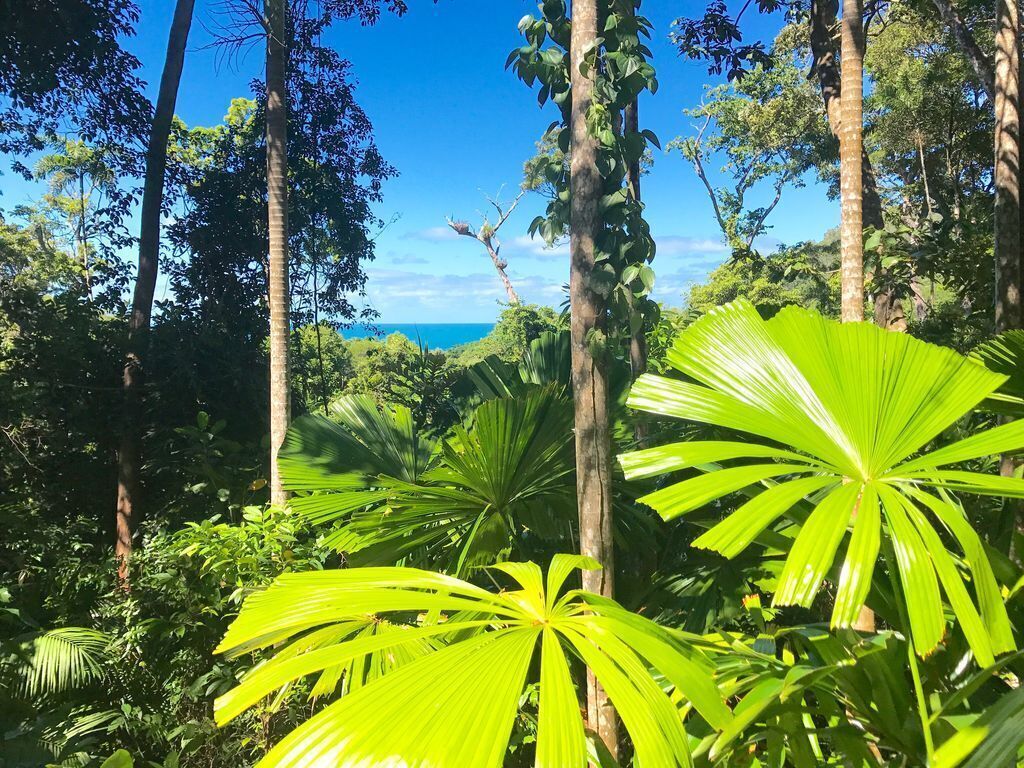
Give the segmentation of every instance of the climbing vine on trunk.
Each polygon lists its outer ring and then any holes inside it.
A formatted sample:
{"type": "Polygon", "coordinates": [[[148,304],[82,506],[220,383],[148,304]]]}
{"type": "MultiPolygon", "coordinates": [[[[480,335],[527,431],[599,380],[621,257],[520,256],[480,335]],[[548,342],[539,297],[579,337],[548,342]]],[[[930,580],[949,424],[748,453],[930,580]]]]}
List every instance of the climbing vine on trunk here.
{"type": "MultiPolygon", "coordinates": [[[[629,171],[639,163],[649,143],[660,148],[656,134],[622,119],[625,110],[645,91],[655,94],[658,84],[644,39],[650,38],[651,22],[638,13],[634,0],[604,0],[599,3],[598,46],[586,55],[587,66],[596,68],[592,102],[587,114],[588,131],[597,141],[597,165],[601,179],[600,221],[595,241],[595,267],[590,276],[590,287],[602,300],[607,321],[603,330],[595,330],[590,341],[595,348],[628,346],[631,333],[656,322],[658,307],[649,297],[654,284],[653,260],[656,248],[648,224],[643,217],[643,203],[629,191],[629,171]]],[[[562,152],[570,153],[569,121],[571,106],[569,61],[570,27],[565,1],[548,0],[539,5],[540,16],[525,16],[518,25],[526,44],[510,53],[506,64],[529,86],[538,86],[538,101],[542,106],[551,100],[560,110],[560,119],[550,127],[562,152]]],[[[553,153],[542,172],[555,191],[544,215],[533,219],[529,233],[552,243],[568,231],[570,215],[569,164],[553,153]]]]}

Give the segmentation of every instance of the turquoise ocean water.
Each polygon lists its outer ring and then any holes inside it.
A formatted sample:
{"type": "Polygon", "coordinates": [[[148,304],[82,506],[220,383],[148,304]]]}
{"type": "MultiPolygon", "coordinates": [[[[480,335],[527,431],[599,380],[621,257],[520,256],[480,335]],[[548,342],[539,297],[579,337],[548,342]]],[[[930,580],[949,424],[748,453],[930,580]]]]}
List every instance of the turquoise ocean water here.
{"type": "Polygon", "coordinates": [[[431,349],[447,349],[483,338],[493,329],[494,323],[378,323],[374,326],[379,333],[374,333],[374,327],[358,325],[341,331],[341,335],[348,339],[369,337],[378,335],[382,338],[394,332],[402,333],[414,342],[418,340],[431,349]]]}

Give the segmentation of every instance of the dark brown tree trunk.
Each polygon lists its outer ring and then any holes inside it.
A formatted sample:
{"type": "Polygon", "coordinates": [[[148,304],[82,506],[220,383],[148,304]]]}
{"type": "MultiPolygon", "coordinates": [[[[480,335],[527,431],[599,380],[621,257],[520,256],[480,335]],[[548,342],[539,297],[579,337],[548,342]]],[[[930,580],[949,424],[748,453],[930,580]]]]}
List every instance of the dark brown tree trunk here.
{"type": "Polygon", "coordinates": [[[271,503],[282,506],[287,499],[278,470],[277,455],[285,437],[290,419],[289,366],[289,294],[287,114],[286,71],[287,64],[286,23],[287,0],[266,0],[267,34],[266,79],[267,98],[266,115],[266,143],[267,159],[269,263],[268,298],[270,317],[270,478],[271,503]]]}
{"type": "MultiPolygon", "coordinates": [[[[588,132],[586,116],[593,97],[595,71],[593,67],[582,70],[585,53],[593,48],[598,35],[598,9],[596,0],[575,0],[572,5],[570,57],[572,100],[570,118],[571,149],[570,156],[571,211],[570,216],[570,277],[572,381],[574,398],[576,463],[581,552],[601,564],[602,570],[583,572],[583,588],[609,598],[613,593],[614,562],[612,540],[611,451],[607,401],[607,367],[600,358],[607,354],[601,348],[605,309],[599,295],[589,285],[595,262],[595,240],[600,227],[599,206],[602,184],[597,165],[597,140],[588,132]]],[[[588,721],[612,753],[617,755],[617,719],[609,699],[592,673],[588,671],[588,721]]]]}
{"type": "Polygon", "coordinates": [[[128,563],[133,547],[133,535],[137,523],[138,477],[140,457],[141,408],[142,386],[155,288],[159,270],[160,226],[168,143],[183,66],[184,55],[194,10],[194,0],[177,0],[174,13],[146,157],[146,167],[140,221],[139,262],[130,318],[126,360],[123,373],[124,419],[118,456],[118,486],[115,554],[118,564],[118,576],[123,586],[127,585],[128,563]]]}
{"type": "MultiPolygon", "coordinates": [[[[1017,0],[996,0],[995,14],[996,26],[993,104],[995,113],[994,156],[993,178],[995,190],[994,219],[994,250],[995,284],[994,325],[996,333],[1021,328],[1021,249],[1020,92],[1020,27],[1017,0]]],[[[1013,476],[1016,463],[1013,456],[1004,453],[1000,463],[1000,475],[1013,476]]],[[[1016,518],[1018,532],[1022,527],[1020,504],[1009,502],[1004,509],[1016,518]]],[[[1021,555],[1010,548],[1014,559],[1019,561],[1021,555]]]]}

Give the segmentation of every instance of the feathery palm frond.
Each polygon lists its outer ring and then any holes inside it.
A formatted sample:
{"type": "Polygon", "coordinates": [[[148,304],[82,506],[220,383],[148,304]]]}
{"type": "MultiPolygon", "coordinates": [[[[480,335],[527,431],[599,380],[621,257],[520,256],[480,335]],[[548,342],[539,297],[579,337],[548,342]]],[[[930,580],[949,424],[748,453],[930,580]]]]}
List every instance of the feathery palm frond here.
{"type": "Polygon", "coordinates": [[[109,635],[92,629],[79,627],[61,627],[36,633],[21,644],[20,652],[21,662],[14,667],[15,687],[25,696],[36,697],[59,693],[88,684],[102,675],[102,666],[111,642],[109,635]]]}

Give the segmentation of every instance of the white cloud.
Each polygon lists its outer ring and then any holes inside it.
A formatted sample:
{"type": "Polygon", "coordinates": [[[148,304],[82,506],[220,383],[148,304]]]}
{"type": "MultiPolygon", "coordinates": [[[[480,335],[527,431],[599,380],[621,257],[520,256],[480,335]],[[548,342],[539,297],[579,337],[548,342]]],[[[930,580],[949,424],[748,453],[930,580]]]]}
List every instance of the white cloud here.
{"type": "Polygon", "coordinates": [[[458,236],[449,226],[436,226],[419,230],[406,232],[400,237],[404,239],[421,240],[429,242],[442,242],[456,239],[458,236]]]}
{"type": "Polygon", "coordinates": [[[716,255],[722,257],[726,256],[729,252],[729,248],[720,240],[678,235],[656,236],[654,238],[656,243],[658,256],[716,255]]]}
{"type": "MultiPolygon", "coordinates": [[[[505,290],[495,273],[449,274],[438,275],[395,269],[371,267],[367,270],[368,279],[366,289],[370,304],[379,311],[385,322],[456,322],[487,321],[495,318],[499,311],[499,304],[507,301],[505,290]]],[[[552,279],[537,275],[526,275],[513,277],[513,285],[524,301],[557,306],[561,299],[561,285],[552,279]]]]}
{"type": "Polygon", "coordinates": [[[558,241],[550,248],[542,238],[522,235],[514,238],[503,245],[503,253],[512,253],[526,257],[541,259],[553,259],[567,257],[569,253],[569,243],[567,239],[558,241]]]}
{"type": "Polygon", "coordinates": [[[406,264],[424,264],[428,263],[428,259],[414,254],[408,253],[401,254],[393,252],[388,252],[387,257],[392,263],[401,265],[406,264]]]}

